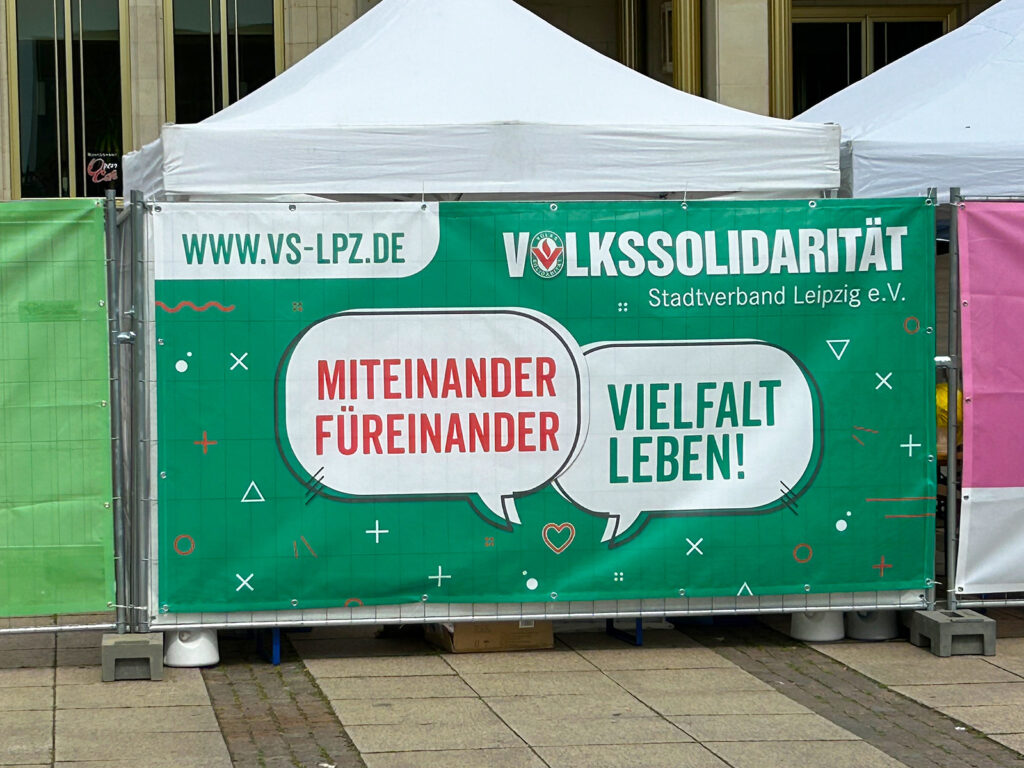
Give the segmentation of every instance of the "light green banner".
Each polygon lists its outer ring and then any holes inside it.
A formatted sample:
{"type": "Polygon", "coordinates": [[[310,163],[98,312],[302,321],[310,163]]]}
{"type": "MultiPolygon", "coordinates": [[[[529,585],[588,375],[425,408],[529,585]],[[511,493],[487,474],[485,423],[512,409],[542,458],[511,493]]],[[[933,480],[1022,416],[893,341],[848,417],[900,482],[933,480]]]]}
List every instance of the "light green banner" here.
{"type": "Polygon", "coordinates": [[[113,597],[109,380],[103,207],[96,200],[64,200],[0,203],[0,616],[12,616],[101,611],[113,597]]]}
{"type": "Polygon", "coordinates": [[[156,281],[160,606],[163,611],[255,610],[427,602],[492,603],[856,592],[925,588],[933,574],[935,480],[933,207],[916,200],[761,202],[472,203],[349,205],[165,205],[153,213],[156,281]]]}

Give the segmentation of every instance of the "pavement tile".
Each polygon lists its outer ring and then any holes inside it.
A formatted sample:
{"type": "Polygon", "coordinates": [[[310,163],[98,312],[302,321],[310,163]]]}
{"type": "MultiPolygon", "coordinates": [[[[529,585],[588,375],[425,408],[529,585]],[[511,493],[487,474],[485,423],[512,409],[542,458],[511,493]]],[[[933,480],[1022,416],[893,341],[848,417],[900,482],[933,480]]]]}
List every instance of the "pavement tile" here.
{"type": "Polygon", "coordinates": [[[493,714],[487,705],[478,698],[419,698],[415,699],[366,699],[336,700],[331,703],[339,719],[346,727],[357,725],[424,724],[467,721],[479,716],[486,717],[493,714]]]}
{"type": "Polygon", "coordinates": [[[618,686],[603,673],[597,670],[581,671],[566,672],[524,673],[481,673],[465,674],[461,677],[480,695],[486,697],[497,696],[520,695],[571,694],[606,695],[621,690],[618,686]]]}
{"type": "Polygon", "coordinates": [[[494,747],[524,747],[522,740],[494,715],[490,713],[489,717],[479,717],[470,722],[451,723],[368,725],[346,727],[346,731],[360,753],[455,749],[484,749],[494,747]]]}
{"type": "Polygon", "coordinates": [[[4,635],[0,635],[0,653],[13,650],[40,649],[54,649],[56,641],[54,632],[46,632],[44,633],[35,633],[4,635]]]}
{"type": "Polygon", "coordinates": [[[362,756],[368,768],[544,768],[545,765],[530,748],[520,748],[392,752],[372,753],[362,756]]]}
{"type": "Polygon", "coordinates": [[[52,667],[54,663],[54,655],[55,651],[51,648],[38,648],[36,649],[27,649],[0,651],[0,669],[7,669],[29,667],[52,667]]]}
{"type": "Polygon", "coordinates": [[[630,692],[639,695],[643,693],[716,692],[743,691],[772,691],[771,687],[736,666],[732,668],[652,670],[614,670],[607,672],[608,676],[630,692]]]}
{"type": "MultiPolygon", "coordinates": [[[[727,764],[699,744],[684,743],[680,744],[645,744],[551,747],[540,747],[535,750],[551,768],[622,768],[626,766],[642,766],[646,768],[727,768],[727,764]]],[[[766,768],[769,764],[765,763],[759,768],[766,768]]]]}
{"type": "Polygon", "coordinates": [[[74,667],[89,666],[100,667],[102,658],[101,653],[100,647],[89,648],[58,648],[56,652],[56,663],[58,667],[74,667]]]}
{"type": "Polygon", "coordinates": [[[57,710],[55,724],[58,740],[63,735],[74,735],[83,730],[91,732],[124,731],[142,733],[219,732],[220,728],[211,706],[180,706],[89,709],[69,709],[57,710]]]}
{"type": "Polygon", "coordinates": [[[439,675],[454,675],[454,670],[438,655],[414,655],[412,656],[344,658],[332,659],[308,659],[304,661],[306,667],[315,678],[398,676],[439,675]]]}
{"type": "Polygon", "coordinates": [[[578,650],[579,655],[600,669],[605,670],[644,670],[667,669],[723,668],[735,668],[735,665],[714,651],[703,647],[691,648],[641,648],[578,650]]]}
{"type": "Polygon", "coordinates": [[[438,676],[366,677],[332,678],[316,679],[325,696],[330,700],[361,699],[428,698],[443,697],[475,697],[475,693],[462,679],[454,675],[438,676]]]}
{"type": "Polygon", "coordinates": [[[638,698],[645,704],[665,716],[699,715],[708,714],[800,714],[808,712],[806,708],[781,693],[770,691],[748,691],[679,693],[639,693],[638,698]]]}
{"type": "Polygon", "coordinates": [[[594,666],[573,650],[542,650],[540,651],[475,653],[459,654],[444,654],[443,659],[459,674],[517,672],[594,671],[594,666]]]}
{"type": "Polygon", "coordinates": [[[701,715],[669,718],[673,722],[696,740],[701,742],[718,741],[793,741],[857,740],[856,736],[817,714],[809,712],[805,714],[763,715],[701,715]]]}
{"type": "MultiPolygon", "coordinates": [[[[41,710],[52,712],[54,705],[54,692],[52,686],[39,686],[37,687],[18,687],[4,688],[0,694],[0,713],[8,711],[41,710]]],[[[47,670],[51,675],[53,670],[47,670]]]]}
{"type": "Polygon", "coordinates": [[[1000,637],[997,643],[997,653],[995,657],[985,657],[987,660],[994,661],[1006,656],[1011,656],[1019,658],[1024,658],[1024,637],[1015,636],[1004,638],[1000,637]]]}
{"type": "Polygon", "coordinates": [[[353,638],[332,638],[305,640],[298,636],[291,636],[290,640],[297,653],[305,660],[316,658],[335,658],[419,655],[439,655],[439,650],[424,640],[410,637],[390,638],[359,637],[353,638]]]}
{"type": "MultiPolygon", "coordinates": [[[[102,672],[101,668],[94,666],[73,667],[58,667],[56,670],[56,682],[58,686],[81,684],[97,683],[102,681],[102,672]]],[[[169,668],[165,667],[165,677],[169,668]]]]}
{"type": "Polygon", "coordinates": [[[66,632],[57,634],[57,649],[88,648],[99,651],[101,647],[104,631],[76,631],[72,632],[66,632]]]}
{"type": "Polygon", "coordinates": [[[1010,704],[1024,704],[1024,682],[1018,683],[992,683],[896,686],[894,690],[929,707],[968,706],[1010,704]]]}
{"type": "Polygon", "coordinates": [[[618,717],[612,716],[582,719],[564,716],[559,718],[528,719],[522,718],[502,718],[526,743],[533,747],[581,745],[604,745],[678,743],[694,741],[687,734],[661,717],[618,717]]]}
{"type": "Polygon", "coordinates": [[[87,755],[92,760],[135,761],[135,765],[150,765],[150,758],[154,756],[171,756],[177,765],[187,764],[188,760],[205,760],[204,765],[232,765],[221,732],[179,733],[133,733],[129,731],[104,730],[103,732],[79,732],[63,735],[58,731],[55,748],[56,761],[75,761],[87,755]]]}
{"type": "MultiPolygon", "coordinates": [[[[643,646],[635,646],[605,632],[561,632],[556,634],[556,638],[574,650],[614,650],[641,651],[668,648],[701,648],[701,645],[681,632],[673,630],[645,630],[643,636],[643,646]]],[[[625,624],[620,622],[620,628],[625,629],[625,624]]]]}
{"type": "Polygon", "coordinates": [[[928,649],[915,647],[904,641],[880,643],[842,643],[814,646],[816,650],[887,686],[924,684],[977,683],[1000,682],[1023,682],[1022,678],[988,663],[984,657],[958,656],[943,658],[934,656],[928,649]]]}
{"type": "Polygon", "coordinates": [[[1014,750],[1019,753],[1024,754],[1024,734],[998,734],[990,736],[992,739],[1014,750]]]}
{"type": "MultiPolygon", "coordinates": [[[[202,756],[170,754],[159,754],[147,755],[144,760],[136,759],[106,759],[81,761],[77,760],[58,761],[52,764],[56,768],[232,768],[232,761],[226,750],[221,754],[211,754],[202,756]]],[[[255,766],[259,764],[254,761],[251,765],[255,766]]]]}
{"type": "Polygon", "coordinates": [[[164,668],[165,679],[159,682],[149,681],[120,681],[112,683],[97,683],[62,685],[57,686],[57,709],[82,708],[114,708],[133,707],[210,705],[209,697],[199,669],[164,668]]]}
{"type": "Polygon", "coordinates": [[[975,728],[986,734],[1019,734],[1024,733],[1024,709],[1018,704],[1013,705],[963,706],[946,706],[939,708],[942,712],[975,728]]]}
{"type": "Polygon", "coordinates": [[[17,687],[44,686],[52,685],[55,673],[49,668],[23,668],[21,669],[0,669],[0,688],[17,687]]]}
{"type": "Polygon", "coordinates": [[[726,760],[732,768],[819,768],[902,768],[903,764],[867,743],[858,741],[783,741],[763,742],[707,742],[705,746],[726,760]]]}
{"type": "Polygon", "coordinates": [[[504,720],[555,718],[569,717],[582,719],[587,718],[618,717],[650,717],[656,713],[633,696],[621,690],[607,695],[596,696],[575,694],[559,694],[539,696],[519,696],[489,697],[485,698],[486,703],[504,720]]]}
{"type": "Polygon", "coordinates": [[[50,762],[53,739],[53,716],[51,711],[0,711],[0,765],[12,765],[50,762]]]}
{"type": "Polygon", "coordinates": [[[1006,671],[1016,675],[1024,679],[1024,656],[1017,653],[1009,654],[1003,654],[1001,648],[995,657],[984,657],[985,662],[1006,671]]]}

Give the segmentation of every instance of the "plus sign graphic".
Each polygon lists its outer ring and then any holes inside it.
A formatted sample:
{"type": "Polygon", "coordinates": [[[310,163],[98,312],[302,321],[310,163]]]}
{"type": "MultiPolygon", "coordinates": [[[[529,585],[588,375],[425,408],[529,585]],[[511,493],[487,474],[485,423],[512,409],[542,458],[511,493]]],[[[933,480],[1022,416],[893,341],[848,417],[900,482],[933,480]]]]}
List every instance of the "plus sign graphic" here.
{"type": "Polygon", "coordinates": [[[208,452],[208,447],[214,445],[218,444],[217,441],[209,441],[207,435],[207,431],[203,430],[203,437],[201,441],[194,441],[194,445],[201,445],[203,448],[203,453],[205,456],[208,452]]]}

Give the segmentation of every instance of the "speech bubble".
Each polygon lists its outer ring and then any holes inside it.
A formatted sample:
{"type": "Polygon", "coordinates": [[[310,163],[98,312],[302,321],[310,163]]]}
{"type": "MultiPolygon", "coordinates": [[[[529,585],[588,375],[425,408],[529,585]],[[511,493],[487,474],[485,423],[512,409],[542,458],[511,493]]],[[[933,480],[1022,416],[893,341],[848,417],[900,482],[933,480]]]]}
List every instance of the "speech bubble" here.
{"type": "Polygon", "coordinates": [[[581,426],[585,424],[581,374],[583,356],[573,337],[552,319],[527,309],[350,310],[313,323],[292,342],[278,366],[275,402],[278,447],[291,472],[314,494],[341,501],[432,499],[465,499],[484,520],[507,531],[520,522],[514,499],[544,487],[572,461],[582,443],[581,426]]]}
{"type": "Polygon", "coordinates": [[[583,349],[589,372],[589,427],[581,454],[555,482],[556,489],[569,501],[590,514],[609,518],[602,540],[614,548],[635,538],[653,516],[737,515],[765,514],[795,505],[820,470],[824,432],[820,391],[806,367],[786,350],[754,339],[728,341],[597,343],[583,349]]]}

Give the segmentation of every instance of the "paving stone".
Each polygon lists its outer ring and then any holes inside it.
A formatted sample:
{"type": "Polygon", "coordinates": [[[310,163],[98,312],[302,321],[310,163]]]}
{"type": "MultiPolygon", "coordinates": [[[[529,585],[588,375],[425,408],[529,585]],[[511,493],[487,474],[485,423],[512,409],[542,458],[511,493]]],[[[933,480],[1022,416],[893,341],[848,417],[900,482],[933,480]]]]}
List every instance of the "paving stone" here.
{"type": "Polygon", "coordinates": [[[524,742],[492,713],[489,717],[481,717],[471,722],[453,723],[372,725],[346,727],[349,736],[361,753],[453,749],[482,749],[494,747],[522,747],[524,742]]]}
{"type": "Polygon", "coordinates": [[[645,704],[664,716],[731,714],[800,714],[809,711],[805,707],[782,694],[771,690],[763,691],[703,692],[690,694],[682,693],[645,693],[637,697],[645,704]]]}
{"type": "MultiPolygon", "coordinates": [[[[535,750],[550,768],[621,768],[625,766],[642,766],[646,768],[728,768],[727,764],[699,744],[684,743],[680,744],[657,744],[649,745],[637,744],[610,746],[539,747],[535,750]]],[[[770,764],[765,763],[760,768],[764,768],[770,764]]]]}
{"type": "MultiPolygon", "coordinates": [[[[143,760],[135,759],[91,760],[81,761],[75,760],[54,762],[54,768],[233,768],[232,761],[226,753],[221,755],[197,756],[187,756],[171,754],[156,754],[148,756],[143,760]]],[[[255,766],[259,764],[254,760],[250,765],[255,766]]]]}
{"type": "Polygon", "coordinates": [[[1024,682],[1023,678],[989,663],[985,657],[956,656],[945,658],[936,657],[926,648],[918,648],[902,641],[883,643],[841,643],[815,646],[816,650],[883,684],[891,686],[901,685],[1000,682],[1024,682]]]}
{"type": "Polygon", "coordinates": [[[1001,648],[998,648],[996,657],[984,657],[985,662],[1018,676],[1024,681],[1024,657],[1015,652],[1014,654],[1003,654],[1001,648]]]}
{"type": "MultiPolygon", "coordinates": [[[[556,632],[556,640],[563,642],[569,647],[577,651],[592,650],[610,650],[645,651],[668,648],[700,648],[700,644],[681,632],[674,629],[644,631],[643,646],[631,645],[620,639],[603,631],[599,632],[556,632]]],[[[624,628],[625,624],[620,622],[620,628],[624,628]]]]}
{"type": "Polygon", "coordinates": [[[579,718],[563,716],[559,718],[531,719],[502,717],[504,721],[531,747],[583,745],[602,745],[680,743],[694,741],[687,734],[661,717],[627,717],[579,718]]]}
{"type": "Polygon", "coordinates": [[[455,671],[438,655],[415,655],[402,657],[368,657],[325,659],[305,659],[305,667],[318,679],[341,677],[371,677],[386,676],[390,677],[430,675],[454,675],[455,671]]]}
{"type": "MultiPolygon", "coordinates": [[[[0,713],[7,711],[40,710],[52,711],[54,707],[54,692],[51,686],[39,686],[37,687],[18,687],[4,688],[0,693],[0,713]]],[[[52,674],[52,669],[46,671],[52,674]]]]}
{"type": "Polygon", "coordinates": [[[55,726],[58,737],[62,734],[74,735],[84,731],[100,733],[107,731],[147,733],[206,732],[220,732],[212,707],[207,704],[202,706],[178,706],[94,709],[65,709],[56,711],[55,726]]]}
{"type": "Polygon", "coordinates": [[[69,729],[64,731],[58,730],[56,736],[55,753],[57,761],[68,761],[77,760],[85,756],[95,760],[134,760],[139,764],[146,762],[151,755],[173,755],[176,759],[189,760],[207,759],[209,765],[230,765],[228,753],[223,738],[219,732],[180,733],[134,733],[128,730],[106,729],[99,732],[82,729],[69,729]]]}
{"type": "Polygon", "coordinates": [[[342,724],[347,727],[358,725],[423,724],[467,721],[478,717],[487,717],[493,714],[485,703],[478,698],[418,698],[409,699],[335,700],[332,704],[342,724]]]}
{"type": "Polygon", "coordinates": [[[619,691],[619,687],[603,673],[596,670],[582,671],[570,672],[520,673],[483,673],[465,674],[461,677],[481,696],[488,697],[497,696],[520,695],[571,694],[605,695],[619,691]]]}
{"type": "Polygon", "coordinates": [[[1013,705],[959,706],[941,707],[942,712],[987,734],[1017,734],[1024,733],[1024,709],[1018,704],[1013,705]]]}
{"type": "Polygon", "coordinates": [[[588,718],[615,717],[648,717],[658,714],[630,694],[621,690],[609,695],[596,696],[575,694],[560,694],[537,696],[521,696],[487,697],[483,700],[504,720],[525,719],[560,718],[568,717],[581,719],[588,718]]]}
{"type": "Polygon", "coordinates": [[[770,691],[771,687],[749,674],[736,667],[719,669],[628,670],[613,670],[606,674],[627,690],[640,696],[651,693],[658,694],[672,694],[682,692],[720,692],[751,691],[770,691]]]}
{"type": "Polygon", "coordinates": [[[594,665],[590,663],[577,652],[569,650],[544,650],[540,651],[444,654],[443,658],[458,674],[519,672],[594,671],[594,665]]]}
{"type": "MultiPolygon", "coordinates": [[[[87,666],[77,667],[71,666],[69,667],[58,667],[56,670],[56,681],[58,686],[97,683],[102,681],[101,677],[102,673],[101,669],[95,666],[87,666]]],[[[171,668],[165,668],[165,677],[171,673],[171,668]]]]}
{"type": "Polygon", "coordinates": [[[102,660],[100,648],[73,648],[58,648],[56,652],[56,666],[63,667],[100,666],[102,660]]]}
{"type": "Polygon", "coordinates": [[[699,742],[720,741],[778,741],[801,740],[817,741],[834,740],[857,740],[856,736],[819,715],[808,712],[804,714],[772,715],[723,715],[674,717],[669,719],[699,742]]]}
{"type": "Polygon", "coordinates": [[[966,684],[898,686],[892,689],[931,708],[954,706],[967,706],[1009,704],[1024,704],[1024,682],[1018,683],[966,684]]]}
{"type": "Polygon", "coordinates": [[[598,668],[604,670],[652,670],[714,668],[734,668],[733,664],[716,653],[706,648],[654,648],[640,647],[638,648],[614,649],[578,650],[579,655],[598,668]]]}
{"type": "Polygon", "coordinates": [[[161,681],[122,681],[110,683],[97,683],[57,686],[57,708],[109,708],[165,706],[209,705],[209,699],[199,669],[187,669],[165,668],[165,679],[161,681]]]}
{"type": "Polygon", "coordinates": [[[53,669],[43,668],[23,668],[21,669],[0,669],[0,688],[43,686],[52,685],[54,677],[53,669]]]}
{"type": "Polygon", "coordinates": [[[53,733],[53,716],[51,711],[0,711],[0,765],[10,765],[48,762],[52,759],[53,733]]]}
{"type": "Polygon", "coordinates": [[[727,761],[732,768],[763,768],[768,765],[774,768],[904,768],[904,764],[872,746],[860,741],[814,741],[810,742],[790,741],[771,742],[709,742],[705,744],[707,748],[727,761]]]}
{"type": "Polygon", "coordinates": [[[0,653],[15,650],[48,649],[52,651],[56,646],[55,633],[47,632],[45,633],[35,633],[0,635],[0,653]]]}
{"type": "Polygon", "coordinates": [[[292,635],[289,640],[304,660],[319,658],[336,658],[413,655],[439,655],[440,651],[421,638],[410,637],[380,638],[365,637],[359,638],[332,638],[305,640],[298,635],[292,635]]]}
{"type": "MultiPolygon", "coordinates": [[[[324,763],[342,768],[356,768],[364,765],[350,739],[336,717],[327,698],[296,654],[288,635],[282,638],[282,657],[280,666],[272,666],[255,653],[255,643],[242,633],[222,632],[219,640],[221,663],[216,667],[203,670],[203,678],[222,734],[235,766],[274,768],[312,767],[324,763]]],[[[331,678],[336,682],[349,682],[351,678],[331,678]]],[[[375,680],[389,680],[395,678],[363,678],[375,680]]]]}
{"type": "Polygon", "coordinates": [[[12,669],[28,667],[53,667],[55,650],[46,648],[37,648],[35,649],[27,649],[0,651],[0,669],[12,669]]]}
{"type": "Polygon", "coordinates": [[[1024,755],[1024,733],[1017,733],[1013,734],[995,734],[991,736],[992,739],[999,742],[1021,754],[1024,755]]]}
{"type": "Polygon", "coordinates": [[[427,698],[440,697],[472,697],[477,694],[457,675],[440,676],[323,678],[317,681],[323,692],[330,700],[349,699],[427,698]]]}
{"type": "MultiPolygon", "coordinates": [[[[957,721],[883,686],[843,663],[767,627],[748,617],[717,620],[713,627],[688,629],[692,636],[798,703],[824,717],[897,761],[913,768],[975,768],[1019,765],[1017,753],[971,729],[957,730],[957,721]]],[[[880,643],[869,646],[882,659],[889,653],[909,654],[903,643],[880,643]]],[[[760,765],[772,765],[769,759],[763,759],[760,765]]],[[[866,643],[848,644],[865,649],[866,643]]],[[[845,644],[827,646],[830,651],[845,644]]],[[[829,768],[836,768],[836,762],[828,762],[829,768]]],[[[735,751],[738,760],[745,753],[735,751]]]]}
{"type": "Polygon", "coordinates": [[[504,748],[499,749],[418,751],[370,753],[365,756],[365,761],[368,768],[545,768],[545,763],[541,761],[533,751],[528,748],[504,748]]]}

